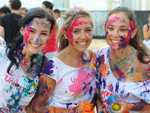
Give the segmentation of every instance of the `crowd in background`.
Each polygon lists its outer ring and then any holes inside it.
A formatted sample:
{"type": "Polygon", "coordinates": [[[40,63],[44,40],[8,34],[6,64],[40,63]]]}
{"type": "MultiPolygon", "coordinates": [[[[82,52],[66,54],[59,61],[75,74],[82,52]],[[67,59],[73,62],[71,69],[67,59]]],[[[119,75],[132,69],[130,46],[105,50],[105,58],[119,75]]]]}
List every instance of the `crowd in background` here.
{"type": "Polygon", "coordinates": [[[144,25],[143,28],[144,42],[142,40],[136,19],[135,13],[131,10],[125,7],[117,7],[110,11],[105,22],[105,39],[109,46],[107,47],[101,48],[96,52],[88,48],[92,42],[94,22],[91,14],[88,10],[78,7],[71,8],[62,15],[60,9],[53,9],[54,5],[48,1],[43,1],[39,7],[28,9],[22,6],[21,0],[9,0],[9,6],[4,6],[0,8],[0,76],[0,85],[1,83],[0,93],[5,93],[6,95],[0,97],[2,101],[0,103],[0,112],[15,113],[13,112],[24,113],[24,112],[31,113],[43,112],[50,113],[81,113],[79,112],[95,113],[94,108],[96,105],[98,113],[148,113],[150,110],[150,98],[149,93],[150,89],[150,56],[149,52],[150,42],[150,14],[148,17],[148,24],[144,25]]]}

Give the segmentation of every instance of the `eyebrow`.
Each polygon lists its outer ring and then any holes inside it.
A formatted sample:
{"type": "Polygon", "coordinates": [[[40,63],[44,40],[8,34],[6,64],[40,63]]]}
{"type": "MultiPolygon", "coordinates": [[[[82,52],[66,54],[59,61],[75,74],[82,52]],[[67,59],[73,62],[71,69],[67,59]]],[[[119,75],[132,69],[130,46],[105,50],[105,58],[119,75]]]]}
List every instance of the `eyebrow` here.
{"type": "MultiPolygon", "coordinates": [[[[124,25],[120,26],[118,27],[128,27],[124,25]]],[[[108,25],[114,27],[114,25],[110,24],[108,25]]]]}
{"type": "MultiPolygon", "coordinates": [[[[43,30],[42,32],[49,32],[47,30],[43,30]]],[[[36,29],[32,28],[31,29],[36,31],[36,29]]]]}
{"type": "MultiPolygon", "coordinates": [[[[75,28],[72,30],[77,29],[83,30],[80,28],[75,28]]],[[[91,27],[86,27],[85,29],[89,28],[93,28],[91,27]]]]}

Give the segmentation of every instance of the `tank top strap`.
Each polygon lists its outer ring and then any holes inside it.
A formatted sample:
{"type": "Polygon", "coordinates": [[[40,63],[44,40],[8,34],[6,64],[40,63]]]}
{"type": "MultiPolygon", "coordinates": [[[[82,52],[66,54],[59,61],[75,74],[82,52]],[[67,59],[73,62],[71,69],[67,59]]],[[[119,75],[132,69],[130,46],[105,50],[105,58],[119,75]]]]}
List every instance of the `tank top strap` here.
{"type": "Polygon", "coordinates": [[[132,59],[131,70],[130,74],[132,77],[133,73],[133,68],[134,70],[133,65],[134,67],[134,61],[136,53],[136,49],[135,49],[133,58],[132,59]]]}

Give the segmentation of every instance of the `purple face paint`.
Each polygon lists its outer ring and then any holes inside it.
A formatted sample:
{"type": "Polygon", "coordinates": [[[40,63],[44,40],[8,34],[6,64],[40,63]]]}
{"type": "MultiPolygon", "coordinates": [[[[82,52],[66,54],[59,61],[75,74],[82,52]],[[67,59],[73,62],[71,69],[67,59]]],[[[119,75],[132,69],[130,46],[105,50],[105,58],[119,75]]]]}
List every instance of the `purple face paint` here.
{"type": "MultiPolygon", "coordinates": [[[[111,46],[112,50],[116,50],[115,45],[118,45],[117,51],[118,50],[121,48],[125,48],[128,44],[131,36],[131,34],[135,27],[134,26],[134,22],[132,21],[130,21],[129,25],[130,27],[130,31],[129,29],[128,35],[129,36],[125,37],[125,33],[122,37],[121,35],[120,37],[122,41],[121,43],[113,44],[111,46]]],[[[107,30],[110,24],[112,24],[117,21],[121,22],[125,22],[125,20],[124,19],[120,19],[120,17],[116,17],[118,16],[111,18],[113,19],[108,20],[105,31],[106,33],[105,32],[106,39],[109,33],[107,30]]],[[[118,30],[117,33],[119,36],[118,30]]]]}
{"type": "Polygon", "coordinates": [[[87,22],[81,21],[77,19],[73,22],[72,26],[68,29],[68,31],[66,35],[70,42],[72,46],[74,46],[72,42],[74,40],[73,37],[72,30],[73,32],[74,27],[81,25],[84,23],[85,24],[89,23],[87,22]]]}

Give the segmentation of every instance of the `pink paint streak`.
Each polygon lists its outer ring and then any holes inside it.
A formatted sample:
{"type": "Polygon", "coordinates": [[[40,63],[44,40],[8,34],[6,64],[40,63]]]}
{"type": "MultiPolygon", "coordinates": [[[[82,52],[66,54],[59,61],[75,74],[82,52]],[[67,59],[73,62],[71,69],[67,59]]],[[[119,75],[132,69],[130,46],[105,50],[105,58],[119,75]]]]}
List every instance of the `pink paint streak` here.
{"type": "Polygon", "coordinates": [[[69,91],[75,93],[73,94],[77,94],[81,92],[81,90],[84,94],[85,93],[90,90],[91,85],[87,85],[90,81],[89,77],[85,71],[81,69],[80,69],[78,73],[77,79],[79,80],[75,83],[69,86],[67,87],[69,87],[69,91]]]}
{"type": "Polygon", "coordinates": [[[27,41],[29,37],[31,28],[31,25],[29,28],[25,28],[24,41],[24,42],[27,47],[27,41]]]}

